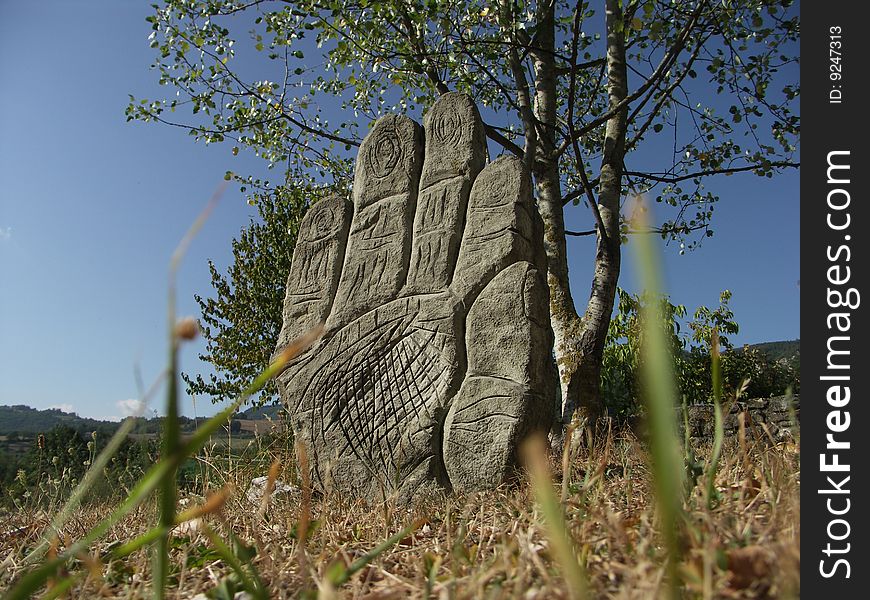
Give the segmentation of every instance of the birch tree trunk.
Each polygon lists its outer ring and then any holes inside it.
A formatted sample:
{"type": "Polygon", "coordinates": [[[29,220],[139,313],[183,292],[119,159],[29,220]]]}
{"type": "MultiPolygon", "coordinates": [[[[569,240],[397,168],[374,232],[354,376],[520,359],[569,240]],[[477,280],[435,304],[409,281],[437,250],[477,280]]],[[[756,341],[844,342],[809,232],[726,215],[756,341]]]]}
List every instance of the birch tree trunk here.
{"type": "Polygon", "coordinates": [[[538,142],[533,171],[534,175],[539,209],[544,225],[544,239],[548,261],[548,279],[551,319],[555,337],[555,353],[561,379],[563,419],[565,406],[576,406],[579,400],[577,382],[576,339],[583,326],[570,291],[564,218],[558,159],[554,157],[558,103],[556,69],[554,56],[555,34],[553,3],[545,4],[539,17],[536,39],[539,50],[532,52],[535,78],[535,115],[541,129],[537,136],[538,142]]]}
{"type": "MultiPolygon", "coordinates": [[[[535,85],[535,114],[545,135],[538,135],[538,156],[534,173],[540,212],[545,225],[545,244],[548,258],[551,318],[555,336],[555,350],[562,386],[562,422],[567,423],[576,411],[592,420],[601,415],[604,409],[600,393],[600,376],[604,345],[613,307],[621,260],[619,222],[623,159],[627,117],[627,106],[617,112],[607,123],[599,183],[598,207],[604,231],[598,229],[592,290],[582,319],[577,313],[569,285],[565,229],[558,161],[553,158],[557,101],[556,71],[553,57],[554,37],[553,9],[551,4],[540,17],[537,38],[541,51],[534,53],[535,85]]],[[[627,75],[622,11],[618,0],[606,0],[607,53],[607,90],[611,109],[627,97],[627,75]]]]}
{"type": "MultiPolygon", "coordinates": [[[[597,416],[603,408],[600,395],[600,377],[604,346],[613,308],[621,261],[619,218],[622,189],[623,164],[628,110],[626,106],[607,121],[599,183],[598,206],[604,231],[598,230],[594,272],[591,292],[580,333],[575,341],[578,354],[576,380],[579,411],[591,417],[597,416]]],[[[628,95],[623,17],[620,0],[606,0],[607,59],[607,91],[611,110],[621,103],[628,95]]]]}

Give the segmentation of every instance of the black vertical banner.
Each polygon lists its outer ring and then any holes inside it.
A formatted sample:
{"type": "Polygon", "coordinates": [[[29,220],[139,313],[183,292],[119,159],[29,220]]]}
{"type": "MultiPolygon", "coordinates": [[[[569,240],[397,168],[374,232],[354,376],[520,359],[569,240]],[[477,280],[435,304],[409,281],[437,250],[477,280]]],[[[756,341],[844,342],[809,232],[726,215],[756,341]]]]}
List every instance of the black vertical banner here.
{"type": "Polygon", "coordinates": [[[870,413],[866,389],[870,383],[866,312],[870,297],[866,283],[869,256],[864,241],[870,229],[867,188],[870,169],[867,158],[866,115],[869,105],[866,88],[870,34],[859,12],[862,3],[838,1],[807,1],[801,7],[801,295],[801,591],[804,598],[867,598],[870,581],[870,532],[867,525],[870,508],[870,413]]]}

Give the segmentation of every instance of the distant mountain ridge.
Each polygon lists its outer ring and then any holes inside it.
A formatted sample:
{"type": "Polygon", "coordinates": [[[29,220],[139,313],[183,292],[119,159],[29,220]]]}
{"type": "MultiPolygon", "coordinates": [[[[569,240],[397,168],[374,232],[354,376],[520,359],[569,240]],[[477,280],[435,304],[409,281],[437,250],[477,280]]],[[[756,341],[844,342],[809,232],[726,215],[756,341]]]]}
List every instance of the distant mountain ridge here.
{"type": "MultiPolygon", "coordinates": [[[[119,427],[119,422],[81,417],[74,413],[68,413],[58,409],[37,409],[23,405],[0,405],[0,435],[7,435],[11,433],[30,435],[47,432],[57,426],[64,425],[83,433],[94,431],[113,432],[119,427]]],[[[283,408],[280,404],[260,407],[251,407],[239,414],[239,418],[247,420],[279,419],[283,408]]],[[[133,431],[155,431],[159,429],[158,419],[146,419],[140,417],[140,422],[133,431]]],[[[181,417],[183,429],[192,429],[195,425],[193,418],[181,417]]]]}
{"type": "Polygon", "coordinates": [[[8,434],[14,432],[25,434],[44,433],[60,425],[66,425],[80,431],[88,431],[114,429],[118,426],[117,422],[107,421],[81,417],[73,413],[66,413],[59,409],[47,409],[39,410],[23,405],[16,405],[12,406],[0,406],[0,434],[8,434]]]}
{"type": "Polygon", "coordinates": [[[273,404],[256,407],[254,406],[248,408],[241,413],[245,418],[253,420],[260,419],[269,419],[274,420],[279,418],[280,414],[285,408],[279,404],[273,404]]]}
{"type": "Polygon", "coordinates": [[[794,340],[766,342],[762,343],[748,345],[749,349],[754,349],[766,355],[772,360],[776,361],[782,359],[788,359],[800,356],[800,338],[794,340]]]}

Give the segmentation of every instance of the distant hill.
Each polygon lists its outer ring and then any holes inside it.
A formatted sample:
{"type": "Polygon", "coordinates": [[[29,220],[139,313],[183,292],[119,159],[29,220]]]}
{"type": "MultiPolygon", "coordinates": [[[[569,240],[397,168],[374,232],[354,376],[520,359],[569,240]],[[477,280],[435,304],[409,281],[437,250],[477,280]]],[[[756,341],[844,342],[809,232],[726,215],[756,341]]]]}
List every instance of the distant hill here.
{"type": "MultiPolygon", "coordinates": [[[[87,433],[94,431],[114,431],[120,423],[81,417],[73,413],[67,413],[57,409],[45,409],[41,410],[22,405],[8,406],[0,404],[0,436],[15,433],[30,435],[47,432],[59,425],[66,425],[80,432],[87,433]]],[[[279,413],[284,409],[280,404],[260,407],[250,407],[241,414],[240,418],[247,420],[279,420],[279,413]]],[[[133,433],[157,433],[160,429],[162,418],[147,418],[139,417],[133,433]]],[[[197,423],[191,418],[182,416],[180,420],[183,431],[192,431],[197,423]]]]}
{"type": "Polygon", "coordinates": [[[749,348],[755,349],[766,355],[772,360],[777,361],[781,359],[788,359],[800,356],[800,339],[795,340],[768,342],[750,345],[749,348]]]}
{"type": "Polygon", "coordinates": [[[115,430],[119,423],[80,417],[73,413],[67,413],[57,409],[38,410],[24,405],[16,405],[14,406],[0,406],[0,435],[15,432],[26,434],[46,433],[58,425],[66,425],[80,431],[115,430]]]}
{"type": "Polygon", "coordinates": [[[267,405],[259,407],[250,407],[241,413],[245,418],[253,420],[260,419],[270,419],[274,420],[279,418],[279,413],[283,411],[284,407],[280,404],[274,405],[267,405]]]}

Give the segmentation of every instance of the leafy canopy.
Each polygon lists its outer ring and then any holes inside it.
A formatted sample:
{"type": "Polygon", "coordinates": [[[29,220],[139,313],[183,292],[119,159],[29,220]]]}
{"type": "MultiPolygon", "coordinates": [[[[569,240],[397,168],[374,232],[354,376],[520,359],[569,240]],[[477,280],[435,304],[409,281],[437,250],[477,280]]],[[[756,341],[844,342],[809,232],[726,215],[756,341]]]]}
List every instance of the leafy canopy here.
{"type": "MultiPolygon", "coordinates": [[[[127,119],[167,122],[187,128],[192,136],[207,143],[233,141],[233,153],[247,146],[274,166],[283,165],[288,177],[327,180],[346,186],[350,180],[353,151],[366,132],[362,125],[387,112],[407,112],[414,118],[444,90],[456,90],[470,93],[484,109],[487,132],[495,150],[522,155],[536,139],[534,163],[558,162],[565,203],[593,203],[598,181],[593,171],[603,152],[604,124],[616,112],[609,105],[606,70],[604,14],[594,3],[555,1],[553,16],[556,37],[552,50],[542,50],[549,4],[520,1],[497,3],[447,0],[371,1],[163,0],[148,18],[160,83],[173,89],[172,97],[154,100],[131,98],[127,119]],[[533,92],[542,51],[554,59],[558,113],[554,126],[524,112],[523,97],[533,92]]],[[[625,38],[629,76],[626,192],[645,192],[677,210],[655,229],[667,238],[681,238],[694,231],[711,236],[710,222],[717,197],[705,189],[704,177],[720,173],[750,172],[767,177],[792,163],[799,132],[797,71],[799,22],[791,0],[751,0],[699,1],[631,0],[623,4],[623,20],[615,26],[625,38]]]]}

